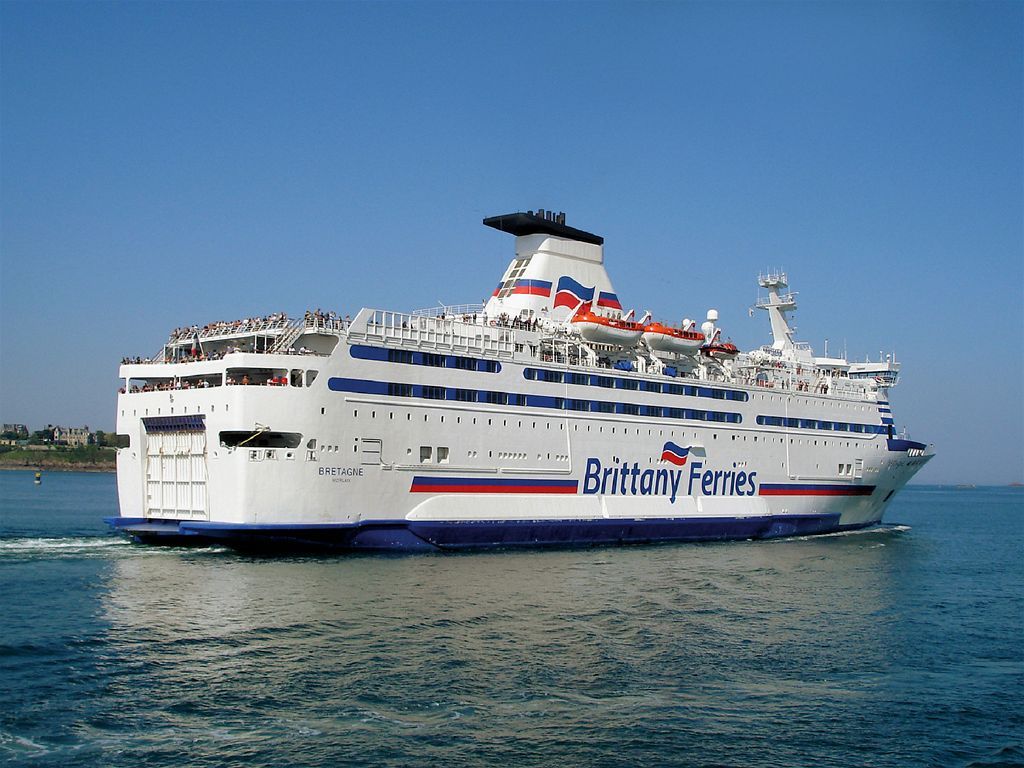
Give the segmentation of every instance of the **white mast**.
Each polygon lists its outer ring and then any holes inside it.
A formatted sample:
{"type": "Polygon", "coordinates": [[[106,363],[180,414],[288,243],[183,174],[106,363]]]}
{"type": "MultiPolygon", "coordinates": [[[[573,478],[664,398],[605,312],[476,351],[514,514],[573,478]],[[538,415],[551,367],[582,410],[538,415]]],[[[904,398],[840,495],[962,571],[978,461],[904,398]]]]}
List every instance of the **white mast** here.
{"type": "Polygon", "coordinates": [[[758,284],[769,292],[768,298],[758,298],[755,308],[767,310],[770,320],[773,339],[773,348],[781,352],[794,349],[793,331],[790,327],[786,318],[786,313],[796,309],[796,293],[788,291],[787,274],[782,272],[759,275],[758,284]]]}

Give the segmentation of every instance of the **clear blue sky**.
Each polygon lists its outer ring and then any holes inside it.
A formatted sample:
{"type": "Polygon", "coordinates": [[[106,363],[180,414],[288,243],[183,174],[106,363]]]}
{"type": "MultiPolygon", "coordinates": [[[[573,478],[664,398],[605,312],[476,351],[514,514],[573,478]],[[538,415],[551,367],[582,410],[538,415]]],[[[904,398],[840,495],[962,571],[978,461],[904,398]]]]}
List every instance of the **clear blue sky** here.
{"type": "Polygon", "coordinates": [[[768,339],[767,318],[746,316],[760,268],[783,266],[800,292],[799,335],[821,351],[823,339],[857,357],[894,349],[905,367],[893,396],[896,421],[940,451],[920,481],[996,483],[1024,480],[1022,96],[1022,3],[251,3],[5,3],[0,4],[0,255],[0,418],[38,427],[48,422],[113,428],[117,366],[122,355],[153,354],[174,326],[319,306],[350,313],[365,305],[401,309],[481,299],[491,291],[511,255],[512,238],[480,226],[483,216],[538,207],[567,211],[568,223],[605,235],[608,267],[622,302],[673,319],[718,308],[727,332],[745,348],[768,339]]]}

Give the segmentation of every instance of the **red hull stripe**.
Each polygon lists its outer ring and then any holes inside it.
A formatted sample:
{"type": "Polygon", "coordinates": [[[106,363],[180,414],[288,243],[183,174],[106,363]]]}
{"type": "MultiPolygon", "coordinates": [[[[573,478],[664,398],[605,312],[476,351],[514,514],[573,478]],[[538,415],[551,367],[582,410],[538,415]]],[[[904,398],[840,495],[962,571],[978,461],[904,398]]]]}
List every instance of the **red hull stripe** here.
{"type": "Polygon", "coordinates": [[[578,480],[514,479],[421,477],[414,477],[410,489],[411,493],[451,493],[492,494],[496,493],[507,494],[577,494],[578,480]]]}
{"type": "Polygon", "coordinates": [[[831,485],[809,484],[762,484],[759,489],[759,495],[764,496],[864,496],[871,495],[876,487],[872,485],[831,485]]]}

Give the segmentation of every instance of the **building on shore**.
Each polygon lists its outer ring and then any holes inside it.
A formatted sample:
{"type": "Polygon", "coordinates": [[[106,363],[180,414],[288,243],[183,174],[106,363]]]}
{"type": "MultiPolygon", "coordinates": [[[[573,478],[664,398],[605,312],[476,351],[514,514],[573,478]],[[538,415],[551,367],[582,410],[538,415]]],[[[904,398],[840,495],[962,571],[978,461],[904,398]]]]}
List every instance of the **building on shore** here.
{"type": "Polygon", "coordinates": [[[56,444],[66,444],[72,447],[82,447],[88,445],[90,440],[90,430],[88,426],[78,427],[68,427],[56,426],[53,430],[53,442],[56,444]]]}

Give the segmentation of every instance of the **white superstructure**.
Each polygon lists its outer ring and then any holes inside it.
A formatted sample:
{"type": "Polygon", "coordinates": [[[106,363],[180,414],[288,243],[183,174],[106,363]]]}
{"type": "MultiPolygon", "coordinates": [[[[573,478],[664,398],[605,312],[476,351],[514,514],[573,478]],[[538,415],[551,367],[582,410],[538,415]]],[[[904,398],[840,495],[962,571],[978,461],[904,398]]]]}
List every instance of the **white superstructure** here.
{"type": "Polygon", "coordinates": [[[484,224],[515,235],[515,256],[488,302],[407,313],[364,308],[351,319],[316,311],[296,320],[283,315],[178,329],[154,358],[123,362],[116,432],[129,444],[118,452],[119,517],[108,521],[143,541],[178,544],[216,540],[245,548],[431,549],[748,538],[828,532],[877,524],[892,496],[933,455],[929,447],[896,435],[888,395],[899,368],[893,359],[854,365],[841,358],[815,357],[807,344],[795,341],[785,314],[797,306],[784,273],[761,275],[767,297],[756,302],[770,317],[773,343],[745,354],[721,338],[717,311],[709,310],[701,326],[688,318],[675,325],[625,313],[605,269],[601,237],[566,226],[564,215],[538,211],[488,218],[484,224]]]}

